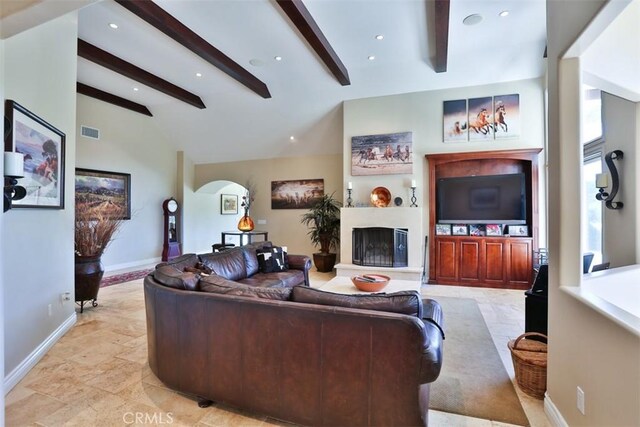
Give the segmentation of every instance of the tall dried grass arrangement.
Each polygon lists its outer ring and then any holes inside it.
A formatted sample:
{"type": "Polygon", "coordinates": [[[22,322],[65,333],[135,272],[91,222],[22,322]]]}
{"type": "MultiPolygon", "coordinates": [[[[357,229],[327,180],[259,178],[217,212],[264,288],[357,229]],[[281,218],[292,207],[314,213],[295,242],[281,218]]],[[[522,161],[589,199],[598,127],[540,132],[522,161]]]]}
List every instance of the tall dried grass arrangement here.
{"type": "Polygon", "coordinates": [[[126,214],[126,209],[119,207],[110,206],[106,210],[103,205],[93,206],[88,203],[76,204],[75,217],[75,255],[85,257],[102,255],[105,250],[120,227],[126,214]]]}

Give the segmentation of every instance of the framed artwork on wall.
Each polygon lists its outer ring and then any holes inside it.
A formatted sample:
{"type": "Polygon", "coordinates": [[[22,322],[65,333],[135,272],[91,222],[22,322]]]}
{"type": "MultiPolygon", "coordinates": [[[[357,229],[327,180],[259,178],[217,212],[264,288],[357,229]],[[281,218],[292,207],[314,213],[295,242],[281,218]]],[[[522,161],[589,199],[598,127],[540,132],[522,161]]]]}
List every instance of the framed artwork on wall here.
{"type": "Polygon", "coordinates": [[[352,176],[371,175],[404,174],[409,174],[413,173],[413,161],[412,132],[403,132],[399,133],[361,136],[356,136],[352,137],[352,150],[351,154],[352,172],[352,176]]]}
{"type": "Polygon", "coordinates": [[[494,125],[495,139],[512,138],[520,137],[520,121],[519,98],[519,94],[513,94],[509,95],[494,96],[494,125]]]}
{"type": "Polygon", "coordinates": [[[489,97],[475,98],[468,99],[468,113],[469,141],[484,141],[493,139],[493,124],[491,120],[493,107],[493,99],[490,95],[489,97]]]}
{"type": "Polygon", "coordinates": [[[125,220],[131,219],[131,175],[126,173],[113,172],[88,169],[76,168],[75,185],[75,199],[77,207],[84,204],[88,204],[92,207],[102,205],[108,209],[109,206],[114,206],[114,211],[124,208],[126,212],[125,220]]]}
{"type": "Polygon", "coordinates": [[[65,142],[65,134],[41,118],[12,100],[7,100],[5,104],[6,123],[5,136],[5,151],[21,153],[24,157],[24,178],[18,178],[18,184],[26,189],[26,196],[20,200],[15,200],[11,203],[13,208],[39,208],[64,209],[65,142]]]}
{"type": "Polygon", "coordinates": [[[465,142],[468,140],[467,125],[467,102],[466,98],[461,100],[443,101],[443,142],[465,142]]]}
{"type": "Polygon", "coordinates": [[[324,196],[324,179],[308,179],[304,180],[271,181],[271,209],[309,209],[324,196]]]}
{"type": "Polygon", "coordinates": [[[221,194],[221,215],[234,215],[238,214],[238,195],[221,194]]]}

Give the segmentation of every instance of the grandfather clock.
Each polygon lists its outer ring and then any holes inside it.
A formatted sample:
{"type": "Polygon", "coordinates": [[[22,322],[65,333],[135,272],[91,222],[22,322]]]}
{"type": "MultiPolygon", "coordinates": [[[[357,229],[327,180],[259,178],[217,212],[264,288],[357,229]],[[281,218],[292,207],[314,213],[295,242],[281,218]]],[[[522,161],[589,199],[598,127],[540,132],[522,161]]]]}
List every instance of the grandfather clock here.
{"type": "Polygon", "coordinates": [[[164,215],[164,239],[162,255],[162,261],[167,261],[181,255],[181,251],[178,236],[178,232],[177,219],[179,208],[178,202],[173,198],[169,198],[163,202],[162,206],[164,215]]]}

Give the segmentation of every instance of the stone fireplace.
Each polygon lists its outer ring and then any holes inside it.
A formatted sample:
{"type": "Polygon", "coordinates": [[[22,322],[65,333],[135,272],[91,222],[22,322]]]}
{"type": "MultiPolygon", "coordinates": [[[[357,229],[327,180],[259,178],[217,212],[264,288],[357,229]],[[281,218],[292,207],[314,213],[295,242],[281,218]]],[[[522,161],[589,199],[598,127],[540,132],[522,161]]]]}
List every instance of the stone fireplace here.
{"type": "MultiPolygon", "coordinates": [[[[351,276],[371,272],[376,272],[387,275],[395,279],[414,280],[420,280],[423,272],[424,254],[425,224],[427,220],[424,216],[424,208],[398,207],[388,207],[384,208],[370,207],[341,208],[341,227],[340,262],[336,267],[336,274],[340,276],[351,276]],[[370,262],[372,258],[378,257],[387,250],[388,244],[371,243],[370,239],[366,236],[366,243],[358,242],[361,237],[356,236],[358,229],[384,229],[391,230],[394,252],[396,243],[400,242],[405,253],[396,258],[395,253],[391,262],[387,259],[384,266],[381,262],[370,262]],[[402,267],[397,259],[404,258],[402,267]],[[402,230],[397,237],[394,230],[402,230]],[[370,252],[362,251],[368,246],[370,252]]],[[[385,258],[390,253],[386,252],[385,258]]]]}

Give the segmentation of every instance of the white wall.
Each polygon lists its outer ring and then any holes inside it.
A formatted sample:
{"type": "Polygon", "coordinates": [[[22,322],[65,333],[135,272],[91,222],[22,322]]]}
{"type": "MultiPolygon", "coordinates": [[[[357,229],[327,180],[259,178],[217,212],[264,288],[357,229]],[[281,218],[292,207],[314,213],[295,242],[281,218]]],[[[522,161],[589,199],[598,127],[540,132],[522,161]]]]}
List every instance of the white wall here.
{"type": "MultiPolygon", "coordinates": [[[[640,425],[640,409],[637,404],[640,399],[640,343],[638,338],[579,301],[561,291],[559,286],[579,286],[582,275],[580,228],[580,209],[582,150],[579,117],[581,68],[579,58],[559,60],[580,34],[592,38],[592,31],[582,32],[604,6],[605,0],[582,1],[579,8],[573,2],[559,1],[547,1],[547,8],[549,99],[548,107],[549,127],[548,149],[549,161],[549,247],[549,335],[546,409],[570,426],[621,426],[640,425]],[[585,415],[576,409],[576,389],[579,385],[585,393],[585,415]]],[[[621,5],[625,2],[610,2],[607,6],[621,5]]],[[[585,44],[581,43],[576,47],[584,49],[585,44]]]]}
{"type": "Polygon", "coordinates": [[[132,219],[124,222],[120,230],[103,255],[102,261],[106,271],[152,263],[160,260],[163,242],[163,220],[162,201],[176,194],[176,150],[171,147],[164,134],[157,129],[153,118],[130,111],[83,95],[77,95],[77,124],[78,140],[76,146],[76,167],[126,173],[131,174],[131,197],[132,219]],[[100,129],[100,141],[81,136],[79,131],[81,124],[100,129]]]}
{"type": "Polygon", "coordinates": [[[637,130],[636,115],[637,105],[633,102],[603,92],[602,96],[605,149],[605,153],[615,150],[622,150],[624,154],[623,159],[613,161],[618,171],[620,178],[620,185],[618,194],[614,200],[624,202],[624,207],[619,210],[604,209],[604,251],[607,261],[611,261],[611,267],[615,267],[636,264],[636,239],[638,232],[636,225],[637,209],[636,190],[638,186],[636,154],[638,143],[636,139],[637,130]]]}
{"type": "MultiPolygon", "coordinates": [[[[0,274],[0,360],[0,367],[4,368],[4,284],[4,279],[3,274],[0,274]]],[[[0,66],[0,100],[6,99],[5,98],[4,66],[0,66]]],[[[4,398],[4,393],[0,391],[0,425],[5,425],[4,418],[5,407],[4,398]]],[[[4,263],[4,240],[0,238],[0,272],[5,270],[4,263]]],[[[4,41],[0,39],[0,64],[5,64],[4,49],[4,41]]],[[[0,102],[0,116],[4,118],[4,102],[0,102]]],[[[4,135],[4,119],[0,123],[0,134],[4,135]]],[[[4,221],[0,219],[0,236],[3,236],[3,229],[4,221]]],[[[4,162],[0,162],[0,171],[2,171],[2,176],[4,176],[4,162]]]]}
{"type": "Polygon", "coordinates": [[[75,128],[76,118],[77,16],[75,12],[4,40],[4,96],[19,103],[61,130],[66,134],[65,179],[65,210],[16,209],[2,215],[2,276],[4,299],[5,379],[65,321],[75,321],[75,306],[73,302],[61,303],[61,293],[74,291],[74,244],[73,240],[74,218],[73,182],[75,158],[76,132],[75,128]],[[52,315],[48,315],[48,304],[52,306],[52,315]]]}
{"type": "MultiPolygon", "coordinates": [[[[428,171],[425,154],[514,149],[543,147],[545,135],[544,120],[544,79],[533,79],[488,85],[421,92],[348,101],[344,102],[344,130],[343,153],[344,189],[350,180],[353,184],[353,202],[369,205],[370,192],[377,186],[385,186],[391,191],[393,197],[400,196],[408,206],[411,193],[409,188],[412,178],[417,181],[417,204],[425,208],[424,212],[428,212],[428,171]],[[509,94],[520,94],[520,116],[522,135],[516,139],[449,143],[443,143],[442,119],[443,115],[443,101],[509,94]],[[413,131],[413,174],[407,175],[351,176],[351,139],[354,136],[401,132],[413,131]]],[[[539,187],[539,212],[545,212],[546,206],[544,196],[545,183],[544,176],[544,152],[539,155],[540,176],[539,187]]],[[[540,215],[540,247],[546,246],[544,215],[540,215]]],[[[423,229],[428,230],[428,218],[425,214],[423,229]]]]}

